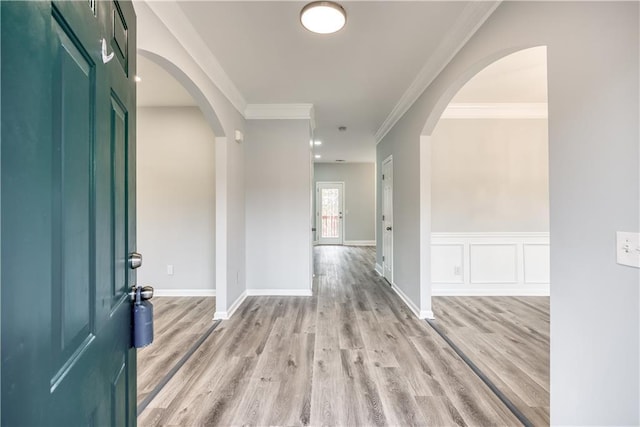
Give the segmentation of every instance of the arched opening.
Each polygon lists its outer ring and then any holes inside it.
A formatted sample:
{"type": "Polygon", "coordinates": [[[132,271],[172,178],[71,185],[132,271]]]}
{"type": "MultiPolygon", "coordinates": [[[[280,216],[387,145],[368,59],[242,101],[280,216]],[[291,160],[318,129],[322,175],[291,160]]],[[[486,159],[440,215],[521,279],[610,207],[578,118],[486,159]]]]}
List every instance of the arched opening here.
{"type": "Polygon", "coordinates": [[[140,78],[137,89],[137,195],[137,245],[144,258],[143,266],[138,270],[138,283],[155,287],[153,302],[155,309],[155,344],[138,352],[138,405],[143,404],[148,395],[152,395],[163,379],[211,324],[216,310],[216,279],[218,266],[216,247],[216,139],[222,135],[222,128],[213,110],[195,84],[173,64],[159,56],[148,52],[139,52],[137,74],[140,78]]]}
{"type": "Polygon", "coordinates": [[[439,326],[534,424],[549,423],[549,298],[550,293],[549,180],[546,46],[507,51],[487,59],[463,75],[442,96],[427,121],[421,137],[421,290],[424,306],[431,310],[439,326]]]}

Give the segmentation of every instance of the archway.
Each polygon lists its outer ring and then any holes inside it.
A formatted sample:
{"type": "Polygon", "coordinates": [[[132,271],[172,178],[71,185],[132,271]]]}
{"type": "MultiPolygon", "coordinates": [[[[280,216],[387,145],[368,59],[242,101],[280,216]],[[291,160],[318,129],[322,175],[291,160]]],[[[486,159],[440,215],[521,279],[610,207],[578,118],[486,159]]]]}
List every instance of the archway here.
{"type": "Polygon", "coordinates": [[[217,270],[226,268],[225,264],[217,265],[217,239],[216,226],[218,214],[216,207],[217,187],[216,147],[219,141],[226,142],[223,129],[217,116],[199,88],[178,66],[158,55],[143,50],[138,56],[138,93],[137,130],[137,172],[138,248],[146,260],[138,273],[140,283],[153,285],[156,290],[153,302],[155,306],[155,345],[139,351],[138,388],[139,410],[143,409],[172,371],[189,354],[191,346],[211,330],[216,307],[217,270]]]}
{"type": "Polygon", "coordinates": [[[549,198],[546,47],[540,46],[511,52],[457,81],[438,101],[435,113],[430,116],[421,139],[421,227],[421,246],[421,292],[434,316],[438,326],[486,375],[516,408],[534,424],[549,422],[549,198]]]}

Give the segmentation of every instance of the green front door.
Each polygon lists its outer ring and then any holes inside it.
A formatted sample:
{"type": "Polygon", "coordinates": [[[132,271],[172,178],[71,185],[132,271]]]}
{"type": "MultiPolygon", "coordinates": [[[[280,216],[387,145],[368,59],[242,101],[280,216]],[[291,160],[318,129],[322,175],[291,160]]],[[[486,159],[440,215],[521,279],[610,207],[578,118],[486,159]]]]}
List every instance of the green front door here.
{"type": "Polygon", "coordinates": [[[0,2],[1,24],[1,186],[0,190],[1,216],[1,422],[2,426],[25,425],[52,426],[135,426],[136,381],[135,350],[131,348],[131,303],[127,294],[136,277],[128,265],[128,255],[135,250],[135,15],[130,2],[84,0],[80,1],[4,1],[0,2]]]}

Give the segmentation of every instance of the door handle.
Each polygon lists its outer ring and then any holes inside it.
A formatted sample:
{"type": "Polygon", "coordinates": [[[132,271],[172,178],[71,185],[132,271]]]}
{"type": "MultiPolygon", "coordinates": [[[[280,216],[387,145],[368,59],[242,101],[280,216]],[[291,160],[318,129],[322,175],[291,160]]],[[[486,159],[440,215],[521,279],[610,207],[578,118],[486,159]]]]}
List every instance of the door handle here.
{"type": "MultiPolygon", "coordinates": [[[[154,294],[154,288],[151,286],[143,286],[141,290],[141,299],[144,300],[148,300],[152,298],[154,294]]],[[[136,287],[135,285],[131,287],[131,291],[129,292],[129,296],[131,300],[131,301],[135,301],[137,289],[137,285],[136,287]]]]}
{"type": "Polygon", "coordinates": [[[386,231],[391,231],[392,229],[391,225],[390,227],[389,225],[387,228],[386,226],[386,231]]]}
{"type": "Polygon", "coordinates": [[[129,254],[129,266],[131,269],[135,269],[139,268],[142,264],[142,257],[141,253],[133,252],[129,254]]]}

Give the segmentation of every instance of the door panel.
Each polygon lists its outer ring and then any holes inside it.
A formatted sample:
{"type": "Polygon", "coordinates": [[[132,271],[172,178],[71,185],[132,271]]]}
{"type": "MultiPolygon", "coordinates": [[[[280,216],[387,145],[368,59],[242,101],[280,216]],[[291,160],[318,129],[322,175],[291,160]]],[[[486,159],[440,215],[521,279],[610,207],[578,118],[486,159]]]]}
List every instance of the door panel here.
{"type": "Polygon", "coordinates": [[[135,350],[131,349],[131,304],[126,293],[136,278],[127,265],[127,254],[135,249],[135,160],[130,158],[135,149],[135,60],[135,16],[130,2],[1,2],[2,37],[1,216],[2,391],[1,425],[75,425],[118,426],[135,425],[135,350]],[[116,40],[123,60],[102,63],[101,39],[116,40]],[[112,11],[118,10],[119,27],[114,27],[112,11]]]}
{"type": "Polygon", "coordinates": [[[90,271],[92,254],[90,231],[93,211],[90,200],[91,186],[91,153],[94,140],[92,128],[95,94],[94,65],[83,47],[69,38],[69,29],[60,22],[58,17],[54,17],[52,27],[57,36],[56,40],[53,76],[53,134],[52,189],[53,199],[52,214],[53,224],[59,225],[53,228],[52,275],[52,314],[54,375],[51,381],[53,390],[73,365],[75,360],[92,340],[94,319],[93,300],[95,293],[95,283],[90,271]]]}
{"type": "Polygon", "coordinates": [[[114,261],[113,269],[115,273],[112,285],[112,308],[121,302],[126,293],[128,286],[128,271],[126,263],[127,251],[126,219],[127,215],[126,208],[127,199],[126,182],[127,170],[126,159],[128,135],[127,130],[128,112],[113,92],[110,101],[111,109],[110,113],[111,157],[111,194],[113,206],[113,228],[112,232],[113,250],[112,256],[114,261]]]}

